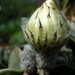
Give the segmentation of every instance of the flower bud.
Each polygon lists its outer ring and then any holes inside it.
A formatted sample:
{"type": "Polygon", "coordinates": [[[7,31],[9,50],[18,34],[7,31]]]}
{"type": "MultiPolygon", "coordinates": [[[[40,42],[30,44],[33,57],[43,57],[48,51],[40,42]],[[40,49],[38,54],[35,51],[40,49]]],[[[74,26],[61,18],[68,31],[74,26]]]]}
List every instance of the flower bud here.
{"type": "Polygon", "coordinates": [[[37,66],[38,68],[42,68],[48,71],[49,70],[52,68],[55,63],[56,58],[58,54],[59,50],[66,42],[69,38],[69,37],[71,34],[70,35],[70,30],[67,22],[65,18],[58,9],[54,1],[55,0],[46,0],[41,7],[38,8],[32,15],[25,27],[25,29],[23,26],[23,30],[25,37],[25,38],[28,42],[29,43],[34,47],[37,53],[36,54],[36,61],[38,65],[37,66]]]}
{"type": "Polygon", "coordinates": [[[49,49],[49,47],[54,48],[54,47],[58,47],[59,45],[59,47],[65,43],[69,36],[69,28],[66,20],[59,10],[58,9],[56,5],[53,0],[48,0],[44,2],[42,6],[37,9],[32,15],[27,24],[25,28],[23,29],[26,40],[31,44],[38,50],[49,49]]]}

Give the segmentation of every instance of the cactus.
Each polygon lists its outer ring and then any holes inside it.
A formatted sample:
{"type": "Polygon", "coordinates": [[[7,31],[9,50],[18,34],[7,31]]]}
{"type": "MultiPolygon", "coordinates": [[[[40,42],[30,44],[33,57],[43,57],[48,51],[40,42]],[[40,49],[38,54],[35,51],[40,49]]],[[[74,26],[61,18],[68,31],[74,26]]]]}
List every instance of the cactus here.
{"type": "Polygon", "coordinates": [[[36,56],[37,68],[40,68],[48,72],[50,72],[55,63],[55,61],[61,47],[66,43],[69,38],[71,34],[71,32],[66,19],[59,10],[54,1],[55,0],[46,0],[42,5],[41,7],[40,7],[34,12],[29,20],[25,26],[24,28],[24,26],[22,27],[25,38],[29,44],[30,43],[33,46],[35,51],[36,51],[36,56]]]}

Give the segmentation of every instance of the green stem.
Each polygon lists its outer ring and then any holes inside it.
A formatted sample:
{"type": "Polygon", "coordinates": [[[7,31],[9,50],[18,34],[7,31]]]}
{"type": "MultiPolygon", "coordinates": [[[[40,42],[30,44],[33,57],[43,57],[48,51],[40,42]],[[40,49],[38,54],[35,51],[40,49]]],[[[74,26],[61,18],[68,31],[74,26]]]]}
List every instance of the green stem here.
{"type": "Polygon", "coordinates": [[[23,75],[24,71],[25,70],[21,70],[11,69],[1,69],[0,71],[0,75],[23,75]]]}
{"type": "Polygon", "coordinates": [[[39,74],[40,75],[44,75],[44,70],[41,70],[39,74]]]}

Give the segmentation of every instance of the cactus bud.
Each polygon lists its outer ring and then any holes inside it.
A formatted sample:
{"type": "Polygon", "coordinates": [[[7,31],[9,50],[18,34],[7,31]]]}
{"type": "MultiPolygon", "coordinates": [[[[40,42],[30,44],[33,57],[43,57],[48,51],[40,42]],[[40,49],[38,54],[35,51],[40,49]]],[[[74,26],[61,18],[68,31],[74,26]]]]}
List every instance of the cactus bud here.
{"type": "Polygon", "coordinates": [[[56,57],[58,54],[59,50],[66,42],[70,35],[69,27],[65,18],[58,9],[54,1],[55,0],[46,0],[41,7],[38,8],[32,15],[27,24],[25,28],[23,28],[23,31],[26,39],[35,49],[37,53],[36,58],[37,64],[38,62],[38,65],[39,69],[40,67],[44,69],[44,68],[46,69],[50,69],[54,64],[56,57]]]}

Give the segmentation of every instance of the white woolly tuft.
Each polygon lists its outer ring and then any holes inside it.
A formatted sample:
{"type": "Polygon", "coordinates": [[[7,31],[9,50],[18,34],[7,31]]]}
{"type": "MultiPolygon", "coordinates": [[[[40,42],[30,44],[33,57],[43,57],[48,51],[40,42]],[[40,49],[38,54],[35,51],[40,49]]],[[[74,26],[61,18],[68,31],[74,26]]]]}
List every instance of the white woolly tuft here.
{"type": "Polygon", "coordinates": [[[36,60],[35,53],[31,46],[28,44],[24,46],[24,50],[22,55],[20,57],[20,63],[21,61],[20,65],[21,69],[24,69],[26,73],[27,72],[32,73],[36,70],[36,60]]]}
{"type": "Polygon", "coordinates": [[[22,30],[25,30],[26,26],[28,22],[28,18],[24,17],[22,17],[21,20],[21,26],[22,30]]]}

